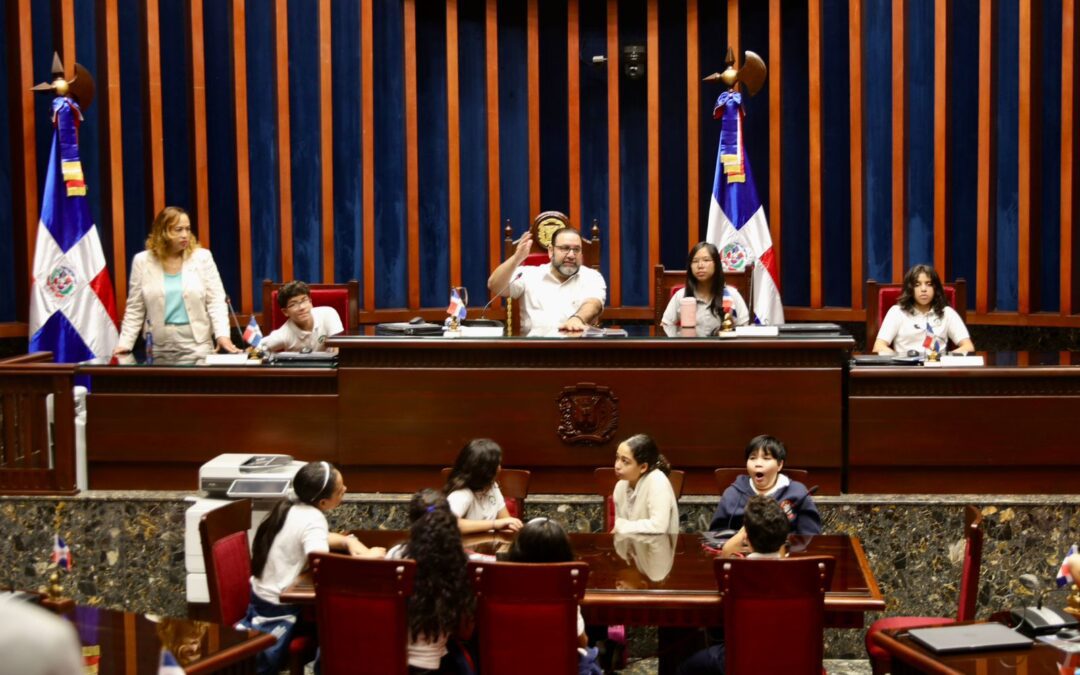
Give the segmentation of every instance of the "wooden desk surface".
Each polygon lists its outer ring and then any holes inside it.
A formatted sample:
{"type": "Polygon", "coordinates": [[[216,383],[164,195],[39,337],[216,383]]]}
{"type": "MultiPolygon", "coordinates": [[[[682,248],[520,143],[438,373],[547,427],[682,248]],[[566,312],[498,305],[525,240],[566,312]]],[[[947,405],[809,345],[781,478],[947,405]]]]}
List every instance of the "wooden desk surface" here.
{"type": "MultiPolygon", "coordinates": [[[[703,549],[699,534],[663,535],[615,535],[608,533],[570,533],[571,542],[579,559],[590,564],[589,582],[581,609],[589,623],[676,626],[701,626],[722,624],[722,608],[713,570],[714,554],[703,549]]],[[[864,612],[884,610],[885,602],[871,572],[858,538],[845,535],[820,535],[809,538],[804,550],[793,555],[833,555],[838,563],[825,602],[827,624],[836,627],[861,627],[864,612]]],[[[492,554],[507,549],[512,535],[488,533],[464,537],[465,546],[475,553],[492,554]]],[[[407,531],[354,531],[365,545],[389,547],[407,540],[407,531]]],[[[281,596],[283,602],[314,602],[314,590],[310,576],[305,575],[281,596]]]]}
{"type": "Polygon", "coordinates": [[[874,634],[871,639],[893,656],[892,675],[907,675],[911,673],[925,673],[933,675],[1015,675],[1020,672],[1029,675],[1060,675],[1059,664],[1066,657],[1052,646],[1037,641],[1031,648],[993,651],[947,655],[934,654],[912,641],[905,630],[886,630],[874,634]]]}

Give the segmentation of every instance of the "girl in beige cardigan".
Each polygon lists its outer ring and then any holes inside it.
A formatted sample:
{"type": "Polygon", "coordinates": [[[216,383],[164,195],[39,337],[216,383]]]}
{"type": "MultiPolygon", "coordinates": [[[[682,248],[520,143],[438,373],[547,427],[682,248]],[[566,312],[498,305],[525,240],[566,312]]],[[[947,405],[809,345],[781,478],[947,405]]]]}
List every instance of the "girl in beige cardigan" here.
{"type": "Polygon", "coordinates": [[[653,439],[646,434],[637,434],[618,445],[615,464],[615,472],[619,480],[614,489],[615,517],[614,533],[677,533],[679,529],[679,516],[675,495],[667,476],[671,467],[653,439]]]}

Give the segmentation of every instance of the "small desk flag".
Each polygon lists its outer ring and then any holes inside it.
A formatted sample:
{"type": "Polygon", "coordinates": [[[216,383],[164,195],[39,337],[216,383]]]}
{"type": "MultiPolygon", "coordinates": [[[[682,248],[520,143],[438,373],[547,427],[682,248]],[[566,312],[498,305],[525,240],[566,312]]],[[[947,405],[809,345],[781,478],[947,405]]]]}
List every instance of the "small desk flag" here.
{"type": "Polygon", "coordinates": [[[1056,581],[1058,588],[1063,587],[1070,583],[1080,583],[1080,580],[1074,579],[1071,574],[1068,564],[1068,557],[1078,554],[1078,546],[1074,544],[1067,552],[1060,566],[1056,581]]]}
{"type": "Polygon", "coordinates": [[[263,337],[259,326],[254,315],[252,315],[242,335],[244,341],[252,347],[257,347],[260,343],[263,337]]]}
{"type": "Polygon", "coordinates": [[[459,294],[457,288],[453,288],[451,292],[449,305],[446,311],[449,316],[464,320],[467,316],[467,308],[465,303],[459,294]]]}
{"type": "Polygon", "coordinates": [[[54,544],[51,558],[51,562],[56,564],[60,568],[70,571],[73,565],[73,559],[70,549],[62,537],[57,534],[54,537],[54,544]]]}

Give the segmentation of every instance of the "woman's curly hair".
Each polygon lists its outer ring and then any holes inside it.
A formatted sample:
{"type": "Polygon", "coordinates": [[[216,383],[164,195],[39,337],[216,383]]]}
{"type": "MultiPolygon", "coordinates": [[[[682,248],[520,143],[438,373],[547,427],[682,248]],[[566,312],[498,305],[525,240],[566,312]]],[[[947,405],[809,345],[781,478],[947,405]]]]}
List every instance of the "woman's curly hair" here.
{"type": "Polygon", "coordinates": [[[410,638],[415,641],[421,636],[430,641],[436,640],[443,634],[453,634],[458,631],[464,620],[472,616],[475,606],[475,597],[467,575],[467,560],[456,518],[444,496],[438,490],[426,489],[415,494],[409,503],[409,514],[412,521],[409,540],[405,549],[405,556],[416,561],[417,567],[413,593],[408,602],[408,625],[410,638]]]}
{"type": "MultiPolygon", "coordinates": [[[[186,211],[179,207],[167,206],[154,218],[150,232],[145,243],[145,248],[149,251],[159,260],[164,260],[168,255],[171,245],[170,228],[179,222],[181,218],[188,215],[186,211]]],[[[193,230],[182,258],[187,259],[200,246],[193,230]]]]}

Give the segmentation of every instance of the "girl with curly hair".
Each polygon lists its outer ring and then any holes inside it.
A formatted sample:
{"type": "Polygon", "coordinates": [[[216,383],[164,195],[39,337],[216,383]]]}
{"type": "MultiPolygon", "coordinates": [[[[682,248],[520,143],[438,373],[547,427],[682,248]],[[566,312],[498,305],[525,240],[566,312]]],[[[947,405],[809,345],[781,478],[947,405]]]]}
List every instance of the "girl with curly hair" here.
{"type": "Polygon", "coordinates": [[[947,304],[943,285],[936,271],[930,265],[920,264],[912,267],[905,275],[902,292],[894,306],[890,308],[882,322],[873,347],[874,353],[885,354],[917,352],[925,354],[930,351],[944,351],[948,342],[954,345],[954,353],[967,353],[975,350],[967,328],[958,313],[947,304]]]}

